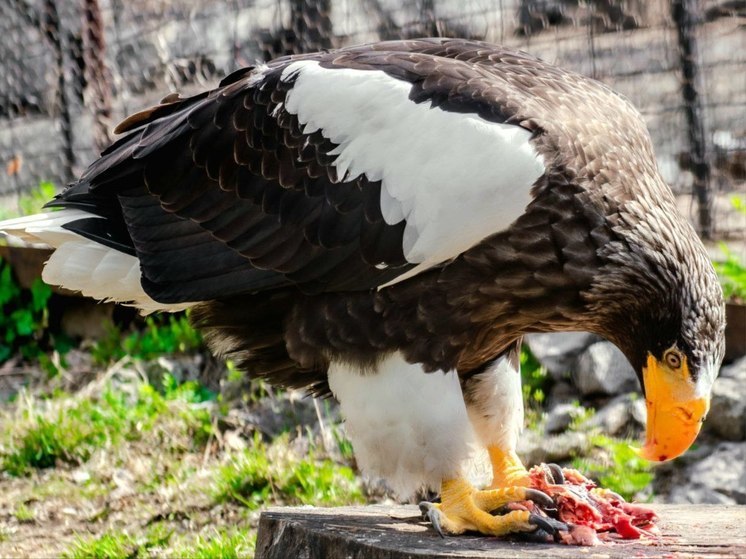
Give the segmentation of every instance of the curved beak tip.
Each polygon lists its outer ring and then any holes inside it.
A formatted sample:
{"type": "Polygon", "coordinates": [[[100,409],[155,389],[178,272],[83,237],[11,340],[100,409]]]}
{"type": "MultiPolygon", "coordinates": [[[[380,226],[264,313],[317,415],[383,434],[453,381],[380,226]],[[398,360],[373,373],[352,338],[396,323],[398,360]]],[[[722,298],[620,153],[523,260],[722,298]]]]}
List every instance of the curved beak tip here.
{"type": "Polygon", "coordinates": [[[645,445],[636,451],[639,456],[648,460],[659,462],[668,461],[681,455],[693,444],[699,432],[704,418],[709,408],[709,396],[704,397],[697,391],[696,386],[691,380],[686,363],[678,370],[672,370],[649,354],[647,365],[643,370],[643,380],[646,391],[647,421],[645,445]]]}
{"type": "Polygon", "coordinates": [[[645,445],[638,452],[639,456],[651,461],[662,462],[675,458],[686,452],[694,442],[700,431],[703,419],[709,407],[709,399],[698,399],[685,402],[678,402],[670,407],[654,402],[648,402],[648,421],[645,445]]]}

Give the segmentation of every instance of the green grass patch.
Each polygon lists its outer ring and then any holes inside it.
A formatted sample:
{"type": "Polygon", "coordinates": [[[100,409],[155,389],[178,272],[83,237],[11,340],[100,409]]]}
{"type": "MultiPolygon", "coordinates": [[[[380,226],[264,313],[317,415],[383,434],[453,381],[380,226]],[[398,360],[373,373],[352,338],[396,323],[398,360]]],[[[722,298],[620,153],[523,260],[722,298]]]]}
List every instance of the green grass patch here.
{"type": "Polygon", "coordinates": [[[215,530],[213,534],[207,535],[199,535],[191,542],[181,545],[167,555],[178,557],[198,557],[202,559],[240,559],[253,557],[256,544],[256,533],[252,530],[228,529],[215,530]]]}
{"type": "Polygon", "coordinates": [[[98,395],[79,398],[59,394],[47,401],[32,403],[18,420],[7,422],[15,425],[6,436],[6,442],[0,449],[0,459],[4,470],[13,476],[28,475],[33,469],[54,467],[59,464],[77,465],[86,461],[96,449],[119,443],[123,440],[138,440],[158,422],[175,416],[190,435],[196,446],[205,443],[211,431],[211,411],[200,405],[209,395],[195,382],[177,384],[169,374],[164,379],[164,391],[160,392],[147,382],[132,386],[133,390],[127,391],[107,386],[98,395]]]}
{"type": "Polygon", "coordinates": [[[18,350],[26,358],[36,357],[41,351],[39,343],[47,323],[48,315],[46,305],[51,293],[51,288],[37,278],[29,290],[23,289],[17,284],[10,266],[0,258],[0,333],[0,363],[6,360],[18,350]]]}
{"type": "Polygon", "coordinates": [[[150,360],[162,355],[184,354],[202,348],[202,340],[200,334],[191,326],[187,313],[178,313],[146,317],[143,327],[128,333],[122,331],[112,323],[109,328],[106,336],[94,344],[90,352],[96,364],[106,365],[128,356],[134,359],[150,360]]]}
{"type": "Polygon", "coordinates": [[[146,533],[135,536],[119,531],[112,531],[97,537],[79,537],[63,555],[64,559],[136,559],[152,557],[151,551],[167,548],[173,532],[162,524],[155,524],[148,529],[146,533]]]}
{"type": "Polygon", "coordinates": [[[21,523],[31,523],[35,521],[35,515],[34,511],[29,508],[25,503],[21,503],[16,506],[14,513],[14,515],[17,521],[21,523]]]}
{"type": "Polygon", "coordinates": [[[10,219],[16,217],[34,214],[44,211],[56,211],[51,209],[44,210],[43,206],[53,198],[56,193],[56,188],[53,183],[46,181],[41,181],[38,186],[23,194],[18,198],[17,208],[13,209],[5,208],[0,208],[0,220],[10,219]]]}
{"type": "Polygon", "coordinates": [[[247,449],[231,457],[230,462],[219,468],[215,476],[215,498],[218,502],[233,501],[254,509],[270,502],[289,504],[308,504],[331,506],[365,502],[360,484],[351,468],[336,463],[329,459],[317,457],[313,451],[303,458],[289,448],[287,435],[280,437],[268,445],[257,434],[247,449]]]}
{"type": "Polygon", "coordinates": [[[600,486],[615,491],[626,499],[633,499],[636,495],[649,486],[654,477],[651,464],[646,460],[638,456],[631,446],[632,441],[610,437],[605,435],[598,434],[591,437],[591,441],[596,449],[595,456],[582,458],[576,458],[573,462],[573,467],[599,482],[600,486]]]}
{"type": "Polygon", "coordinates": [[[253,557],[256,543],[256,532],[251,528],[242,529],[238,528],[212,529],[205,534],[174,537],[174,529],[169,529],[167,523],[158,523],[150,527],[144,534],[133,535],[120,531],[112,531],[96,537],[85,537],[79,536],[63,555],[64,559],[143,559],[153,557],[184,557],[206,559],[240,559],[253,557]]]}
{"type": "Polygon", "coordinates": [[[746,302],[746,267],[734,253],[724,243],[720,243],[720,247],[725,256],[725,261],[714,261],[713,264],[718,275],[722,286],[724,295],[726,299],[739,299],[746,302]]]}
{"type": "Polygon", "coordinates": [[[525,423],[526,427],[532,430],[539,430],[539,426],[542,421],[544,412],[543,407],[546,398],[546,394],[551,383],[551,378],[546,370],[533,355],[527,345],[523,344],[521,349],[520,360],[520,366],[522,382],[522,390],[525,412],[525,423]]]}
{"type": "Polygon", "coordinates": [[[63,554],[63,558],[68,559],[89,559],[93,558],[100,559],[133,559],[139,556],[137,543],[133,537],[121,532],[111,532],[98,537],[88,538],[79,537],[72,545],[68,551],[63,554]]]}
{"type": "MultiPolygon", "coordinates": [[[[69,341],[60,336],[56,340],[46,331],[48,320],[47,304],[52,293],[50,287],[37,278],[29,289],[23,289],[17,284],[10,266],[0,258],[0,364],[18,352],[26,359],[38,359],[42,367],[51,375],[56,374],[58,369],[46,353],[51,348],[63,353],[69,349],[69,341]]],[[[55,195],[55,188],[52,183],[42,182],[38,187],[20,198],[18,204],[19,212],[4,212],[0,209],[0,219],[14,218],[17,213],[26,215],[40,211],[43,205],[55,195]]]]}

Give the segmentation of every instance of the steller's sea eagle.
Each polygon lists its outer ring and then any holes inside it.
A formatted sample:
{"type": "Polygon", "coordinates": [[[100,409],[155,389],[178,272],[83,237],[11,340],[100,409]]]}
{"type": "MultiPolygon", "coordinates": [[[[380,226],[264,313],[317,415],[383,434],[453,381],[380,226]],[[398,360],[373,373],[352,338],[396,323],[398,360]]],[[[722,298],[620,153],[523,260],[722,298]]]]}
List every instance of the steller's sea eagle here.
{"type": "Polygon", "coordinates": [[[56,247],[42,274],[45,281],[100,299],[129,303],[146,311],[188,309],[213,351],[236,361],[248,373],[285,387],[304,387],[315,393],[338,397],[361,469],[385,478],[403,495],[423,486],[440,488],[442,503],[426,507],[431,520],[448,534],[473,530],[493,535],[534,530],[541,521],[525,509],[494,516],[489,513],[508,501],[547,498],[527,487],[527,472],[514,452],[523,420],[518,354],[525,333],[589,330],[617,344],[638,372],[646,394],[649,422],[642,457],[663,461],[680,455],[692,444],[708,409],[711,388],[724,353],[724,304],[717,278],[700,240],[678,209],[660,174],[643,119],[630,103],[601,83],[506,48],[457,38],[383,42],[283,58],[234,72],[212,90],[186,99],[170,94],[159,105],[127,118],[115,131],[122,134],[81,177],[47,205],[61,210],[2,223],[6,233],[56,247]],[[475,445],[487,450],[493,468],[492,489],[480,491],[467,481],[465,469],[475,445]]]}

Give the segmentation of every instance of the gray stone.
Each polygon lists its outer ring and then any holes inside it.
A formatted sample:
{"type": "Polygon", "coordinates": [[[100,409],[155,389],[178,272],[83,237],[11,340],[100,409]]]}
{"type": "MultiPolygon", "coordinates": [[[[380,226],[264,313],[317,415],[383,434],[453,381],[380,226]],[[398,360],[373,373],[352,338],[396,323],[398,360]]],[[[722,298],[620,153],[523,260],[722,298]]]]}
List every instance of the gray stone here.
{"type": "Polygon", "coordinates": [[[548,409],[552,409],[556,406],[564,404],[570,404],[580,400],[582,396],[577,388],[569,382],[563,381],[558,381],[553,384],[549,390],[549,392],[546,403],[548,409]]]}
{"type": "Polygon", "coordinates": [[[599,338],[593,334],[582,332],[562,332],[564,333],[540,334],[532,334],[526,337],[526,341],[532,353],[547,370],[555,380],[567,379],[579,354],[599,338]]]}
{"type": "Polygon", "coordinates": [[[746,355],[730,364],[722,367],[719,374],[719,378],[730,378],[739,380],[742,382],[746,383],[746,355]]]}
{"type": "Polygon", "coordinates": [[[746,443],[723,442],[719,444],[706,456],[684,469],[678,477],[683,483],[673,483],[667,501],[673,503],[746,504],[746,443]]]}
{"type": "Polygon", "coordinates": [[[716,378],[712,392],[711,406],[705,426],[708,431],[724,439],[734,441],[741,441],[746,439],[746,383],[740,379],[725,376],[716,378]]]}
{"type": "Polygon", "coordinates": [[[546,417],[545,432],[549,434],[558,433],[567,429],[573,420],[581,415],[583,411],[579,406],[571,404],[560,404],[553,407],[546,417]]]}
{"type": "Polygon", "coordinates": [[[614,395],[632,391],[639,390],[639,383],[635,372],[621,351],[608,341],[601,341],[591,345],[578,358],[577,365],[573,373],[573,381],[583,395],[599,394],[614,395]]]}
{"type": "Polygon", "coordinates": [[[612,399],[581,425],[581,428],[590,429],[600,429],[608,435],[619,435],[636,436],[645,424],[646,411],[644,398],[636,393],[627,393],[612,399]]]}
{"type": "MultiPolygon", "coordinates": [[[[313,398],[298,390],[289,390],[272,396],[263,398],[244,407],[231,409],[227,416],[221,419],[221,428],[233,430],[247,437],[254,431],[258,431],[270,437],[275,437],[284,432],[299,429],[310,429],[316,433],[319,429],[319,417],[313,398]]],[[[330,399],[318,400],[319,410],[325,423],[338,424],[341,420],[336,402],[330,399]]]]}
{"type": "Polygon", "coordinates": [[[526,465],[531,465],[550,462],[562,462],[585,454],[590,450],[591,446],[588,436],[584,433],[571,431],[552,436],[547,436],[528,429],[520,436],[517,447],[517,452],[526,465]]]}
{"type": "Polygon", "coordinates": [[[730,364],[722,367],[718,377],[714,383],[712,393],[711,408],[704,426],[705,431],[723,439],[734,441],[746,440],[746,355],[730,364]]]}

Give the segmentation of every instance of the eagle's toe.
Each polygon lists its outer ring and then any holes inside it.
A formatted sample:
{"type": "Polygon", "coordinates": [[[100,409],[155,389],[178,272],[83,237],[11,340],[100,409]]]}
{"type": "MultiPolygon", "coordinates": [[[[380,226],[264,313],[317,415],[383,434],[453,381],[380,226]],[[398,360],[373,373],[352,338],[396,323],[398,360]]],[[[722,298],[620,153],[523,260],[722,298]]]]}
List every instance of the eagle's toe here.
{"type": "Polygon", "coordinates": [[[555,524],[548,521],[542,516],[528,510],[510,510],[504,514],[494,515],[490,513],[512,503],[532,500],[539,508],[552,506],[552,499],[540,491],[519,486],[480,491],[476,489],[463,479],[443,481],[441,496],[441,503],[421,502],[420,507],[424,519],[430,521],[438,534],[442,536],[462,534],[466,532],[474,532],[494,536],[502,536],[515,533],[530,532],[540,529],[554,536],[559,530],[568,528],[562,523],[555,524]]]}

